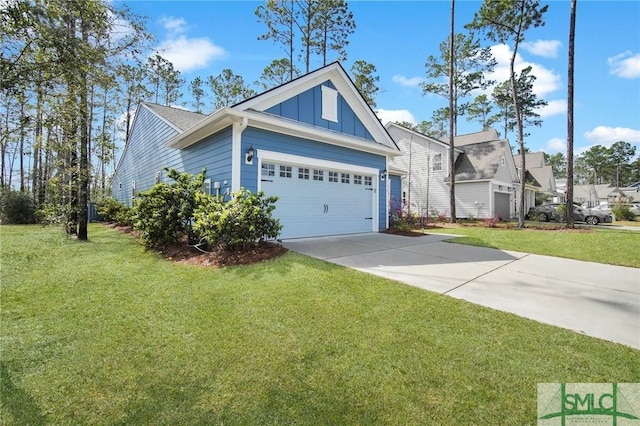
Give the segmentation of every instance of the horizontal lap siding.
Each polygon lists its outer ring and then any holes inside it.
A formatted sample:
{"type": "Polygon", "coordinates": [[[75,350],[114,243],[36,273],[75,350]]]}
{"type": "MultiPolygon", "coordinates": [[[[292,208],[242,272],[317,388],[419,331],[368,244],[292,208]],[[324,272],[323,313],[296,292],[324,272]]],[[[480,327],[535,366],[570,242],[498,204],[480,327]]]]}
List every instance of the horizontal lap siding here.
{"type": "Polygon", "coordinates": [[[207,177],[213,181],[227,181],[229,187],[231,183],[231,130],[227,129],[185,149],[178,149],[165,147],[165,143],[179,133],[143,105],[138,111],[131,137],[116,171],[112,185],[113,195],[120,202],[131,204],[131,182],[136,181],[136,192],[146,191],[154,185],[156,173],[161,172],[161,182],[173,183],[166,175],[165,167],[192,174],[200,173],[205,166],[207,170],[207,177]],[[118,188],[122,182],[122,189],[118,188]]]}
{"type": "MultiPolygon", "coordinates": [[[[260,149],[322,160],[339,162],[353,165],[373,168],[379,171],[386,169],[386,158],[379,155],[358,151],[342,147],[276,133],[253,128],[247,128],[242,135],[241,153],[245,153],[251,145],[257,150],[258,154],[260,149]]],[[[252,165],[246,165],[242,160],[241,173],[241,186],[253,191],[257,191],[258,162],[254,161],[252,165]]],[[[386,205],[386,183],[379,181],[377,185],[378,189],[379,223],[380,229],[385,229],[387,212],[386,205]]]]}

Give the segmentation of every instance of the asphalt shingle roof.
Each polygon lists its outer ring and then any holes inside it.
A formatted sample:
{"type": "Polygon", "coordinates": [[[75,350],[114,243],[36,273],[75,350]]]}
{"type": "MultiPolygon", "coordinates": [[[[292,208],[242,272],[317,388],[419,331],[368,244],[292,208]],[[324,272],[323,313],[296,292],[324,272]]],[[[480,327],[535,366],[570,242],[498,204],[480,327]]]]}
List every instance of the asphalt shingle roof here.
{"type": "Polygon", "coordinates": [[[491,179],[495,178],[497,170],[501,162],[501,159],[508,147],[508,142],[505,140],[494,140],[464,145],[464,153],[458,157],[455,164],[456,180],[476,180],[491,179]]]}
{"type": "Polygon", "coordinates": [[[207,117],[206,115],[176,108],[145,102],[144,104],[166,120],[168,121],[183,131],[192,127],[207,117]]]}

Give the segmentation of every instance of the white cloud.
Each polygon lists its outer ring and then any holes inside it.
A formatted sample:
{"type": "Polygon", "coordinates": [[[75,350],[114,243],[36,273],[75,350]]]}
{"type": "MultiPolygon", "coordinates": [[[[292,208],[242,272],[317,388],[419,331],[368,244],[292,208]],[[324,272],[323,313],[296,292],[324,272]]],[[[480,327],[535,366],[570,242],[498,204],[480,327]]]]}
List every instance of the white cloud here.
{"type": "Polygon", "coordinates": [[[379,109],[375,112],[383,124],[390,122],[408,122],[416,124],[416,120],[412,113],[405,109],[401,110],[389,110],[379,109]]]}
{"type": "Polygon", "coordinates": [[[182,72],[187,72],[198,69],[207,67],[211,61],[225,57],[227,53],[225,49],[216,45],[207,38],[188,38],[183,35],[176,38],[163,41],[157,48],[160,55],[172,63],[176,69],[182,72]]]}
{"type": "Polygon", "coordinates": [[[601,126],[597,126],[593,130],[585,132],[584,135],[587,139],[595,144],[598,144],[608,146],[618,141],[624,141],[633,144],[640,144],[640,130],[628,128],[601,126]]]}
{"type": "Polygon", "coordinates": [[[160,22],[170,35],[175,35],[185,33],[187,28],[187,24],[184,18],[168,17],[160,17],[160,22]]]}
{"type": "MultiPolygon", "coordinates": [[[[533,92],[540,98],[544,99],[545,96],[557,90],[561,87],[561,79],[559,75],[552,70],[550,70],[539,64],[531,62],[525,61],[520,54],[517,54],[515,64],[516,73],[531,65],[532,69],[531,74],[536,77],[533,87],[533,92]]],[[[498,83],[508,80],[510,76],[510,60],[512,55],[512,51],[510,47],[503,44],[490,47],[492,54],[497,62],[494,72],[489,75],[488,79],[494,80],[498,83]]]]}
{"type": "Polygon", "coordinates": [[[167,32],[167,36],[156,49],[159,55],[172,63],[174,68],[182,72],[187,72],[207,67],[211,61],[227,56],[226,50],[205,37],[195,38],[190,38],[186,36],[188,26],[185,18],[173,17],[162,17],[160,22],[167,32]]]}
{"type": "Polygon", "coordinates": [[[566,151],[566,140],[561,138],[552,138],[547,142],[546,147],[546,151],[549,153],[563,152],[566,151]]]}
{"type": "Polygon", "coordinates": [[[534,55],[539,56],[550,58],[556,58],[560,47],[561,47],[561,42],[557,40],[537,40],[534,42],[525,42],[521,44],[522,48],[528,52],[534,55]]]}
{"type": "Polygon", "coordinates": [[[392,81],[400,84],[401,86],[406,87],[419,87],[420,83],[424,82],[425,80],[424,78],[420,77],[414,77],[408,78],[404,76],[400,75],[395,75],[392,77],[392,81]]]}
{"type": "Polygon", "coordinates": [[[633,54],[631,51],[626,51],[618,55],[608,58],[607,61],[610,67],[610,73],[618,77],[630,79],[640,78],[640,53],[633,54]]]}
{"type": "Polygon", "coordinates": [[[566,113],[567,109],[567,100],[551,100],[553,101],[548,101],[548,105],[538,109],[537,112],[543,118],[566,113]]]}

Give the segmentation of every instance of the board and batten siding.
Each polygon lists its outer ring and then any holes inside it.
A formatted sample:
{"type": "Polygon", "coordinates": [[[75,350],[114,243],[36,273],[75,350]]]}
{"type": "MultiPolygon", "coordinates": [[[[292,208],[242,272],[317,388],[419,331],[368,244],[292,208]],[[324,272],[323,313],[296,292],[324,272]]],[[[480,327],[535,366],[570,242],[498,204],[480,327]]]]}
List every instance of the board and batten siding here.
{"type": "MultiPolygon", "coordinates": [[[[260,156],[260,149],[314,159],[330,161],[371,168],[381,171],[386,169],[386,157],[381,155],[359,151],[343,147],[254,128],[249,127],[242,132],[241,153],[246,152],[251,145],[256,151],[256,155],[260,156]]],[[[257,191],[258,179],[258,161],[253,160],[253,164],[241,163],[241,186],[253,192],[257,191]]],[[[387,212],[386,199],[386,182],[379,180],[376,188],[378,196],[379,229],[386,229],[387,212]]]]}
{"type": "Polygon", "coordinates": [[[327,81],[311,89],[305,91],[293,97],[266,110],[265,112],[338,132],[372,141],[376,141],[373,137],[366,129],[364,125],[351,108],[340,93],[337,94],[338,122],[322,119],[322,86],[328,87],[335,90],[335,86],[328,79],[327,81]]]}
{"type": "Polygon", "coordinates": [[[194,175],[201,172],[203,167],[207,170],[206,176],[213,182],[221,182],[221,192],[231,185],[231,131],[230,127],[195,144],[183,149],[167,148],[164,144],[179,132],[143,105],[138,110],[130,140],[116,171],[112,184],[112,195],[119,201],[131,206],[132,181],[135,181],[135,193],[150,189],[156,182],[156,174],[160,173],[160,182],[173,183],[171,179],[167,178],[164,168],[175,169],[181,172],[186,172],[194,175]]]}

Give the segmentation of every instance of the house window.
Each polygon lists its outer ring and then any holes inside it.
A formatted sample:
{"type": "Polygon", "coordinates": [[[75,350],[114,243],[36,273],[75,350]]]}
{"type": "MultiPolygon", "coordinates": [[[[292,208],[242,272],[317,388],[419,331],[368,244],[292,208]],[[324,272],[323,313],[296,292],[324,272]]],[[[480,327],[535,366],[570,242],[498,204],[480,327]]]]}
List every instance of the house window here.
{"type": "Polygon", "coordinates": [[[310,174],[309,169],[307,168],[298,168],[298,179],[300,179],[309,180],[310,174]]]}
{"type": "Polygon", "coordinates": [[[506,160],[504,156],[502,156],[501,159],[501,165],[504,167],[506,163],[506,160]]]}
{"type": "Polygon", "coordinates": [[[203,188],[205,194],[210,195],[211,195],[211,179],[207,179],[204,181],[203,188]]]}
{"type": "Polygon", "coordinates": [[[353,180],[355,185],[361,185],[362,183],[362,175],[354,175],[353,180]]]}
{"type": "Polygon", "coordinates": [[[442,154],[440,153],[436,153],[438,154],[434,154],[432,164],[432,170],[435,171],[439,171],[443,170],[442,163],[442,154]]]}
{"type": "Polygon", "coordinates": [[[341,173],[341,182],[344,183],[350,183],[350,174],[341,173]]]}
{"type": "Polygon", "coordinates": [[[338,122],[338,92],[335,90],[325,86],[321,86],[322,94],[322,118],[329,121],[338,122]]]}
{"type": "Polygon", "coordinates": [[[292,176],[292,167],[290,166],[281,166],[283,165],[279,166],[280,173],[280,177],[287,178],[291,178],[292,176]]]}
{"type": "Polygon", "coordinates": [[[324,171],[322,170],[315,170],[314,168],[313,175],[313,180],[316,181],[323,181],[324,179],[324,171]]]}
{"type": "Polygon", "coordinates": [[[372,186],[372,177],[370,176],[364,176],[364,185],[367,186],[372,186]]]}
{"type": "Polygon", "coordinates": [[[329,171],[329,182],[338,182],[339,180],[338,172],[329,171]]]}
{"type": "Polygon", "coordinates": [[[262,176],[265,177],[271,177],[275,176],[275,165],[273,164],[267,163],[263,163],[262,166],[262,176]]]}

